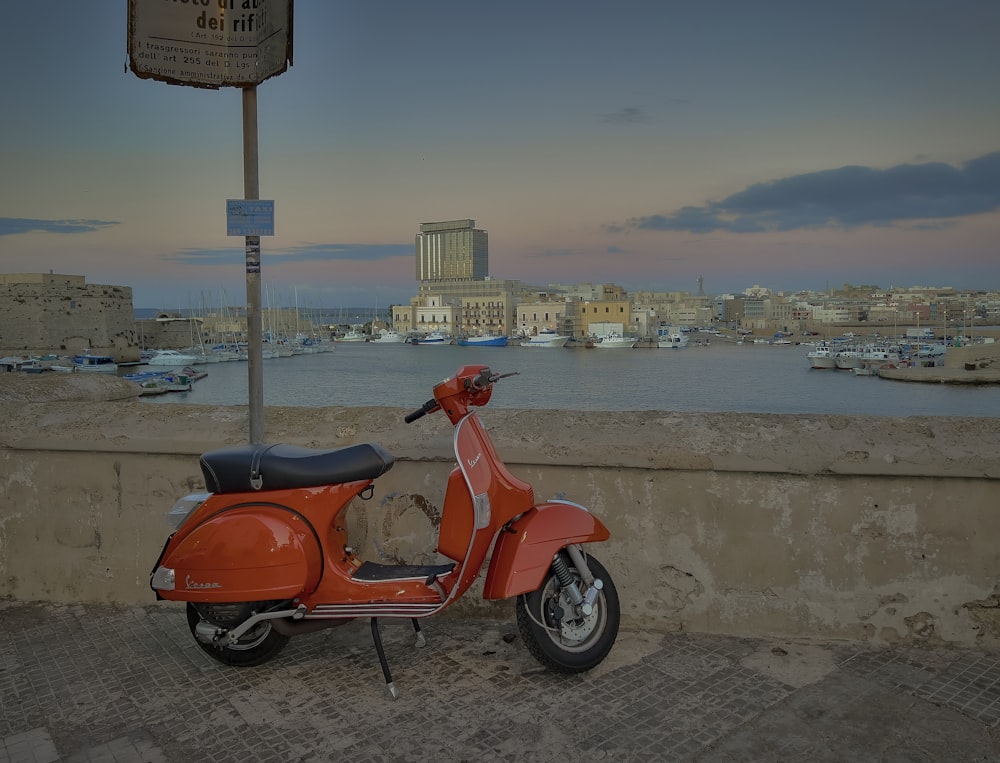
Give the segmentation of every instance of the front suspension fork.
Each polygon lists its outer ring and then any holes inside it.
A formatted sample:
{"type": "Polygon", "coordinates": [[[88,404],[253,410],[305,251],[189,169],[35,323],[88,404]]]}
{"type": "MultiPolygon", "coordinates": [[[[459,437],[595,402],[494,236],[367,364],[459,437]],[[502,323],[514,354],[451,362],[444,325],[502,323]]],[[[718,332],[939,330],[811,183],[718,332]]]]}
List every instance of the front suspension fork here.
{"type": "Polygon", "coordinates": [[[593,611],[593,605],[603,587],[603,583],[600,579],[594,578],[579,545],[575,544],[566,547],[566,551],[586,588],[585,592],[581,592],[580,586],[573,577],[568,566],[560,553],[554,555],[552,565],[553,570],[571,604],[585,616],[589,616],[593,611]]]}

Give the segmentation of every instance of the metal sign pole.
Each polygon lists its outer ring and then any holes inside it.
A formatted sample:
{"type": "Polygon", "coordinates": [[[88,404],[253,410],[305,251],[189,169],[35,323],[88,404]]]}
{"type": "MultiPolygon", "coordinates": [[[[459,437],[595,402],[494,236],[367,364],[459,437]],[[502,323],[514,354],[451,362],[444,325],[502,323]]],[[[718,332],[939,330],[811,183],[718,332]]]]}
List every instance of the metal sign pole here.
{"type": "Polygon", "coordinates": [[[260,270],[260,235],[273,235],[273,202],[259,201],[257,104],[256,85],[285,71],[292,61],[293,0],[256,0],[244,3],[239,11],[236,3],[220,1],[214,8],[208,0],[158,3],[147,0],[128,0],[128,37],[129,67],[137,76],[175,84],[213,88],[242,87],[244,174],[244,203],[227,199],[227,235],[245,236],[246,264],[246,310],[249,384],[249,440],[254,445],[264,441],[263,359],[260,270]]]}
{"type": "MultiPolygon", "coordinates": [[[[263,363],[260,264],[260,236],[245,236],[246,256],[246,310],[248,353],[249,427],[249,439],[251,444],[263,443],[265,429],[263,395],[263,363]]],[[[257,108],[256,85],[242,89],[244,176],[244,198],[248,200],[259,200],[258,145],[257,108]]]]}

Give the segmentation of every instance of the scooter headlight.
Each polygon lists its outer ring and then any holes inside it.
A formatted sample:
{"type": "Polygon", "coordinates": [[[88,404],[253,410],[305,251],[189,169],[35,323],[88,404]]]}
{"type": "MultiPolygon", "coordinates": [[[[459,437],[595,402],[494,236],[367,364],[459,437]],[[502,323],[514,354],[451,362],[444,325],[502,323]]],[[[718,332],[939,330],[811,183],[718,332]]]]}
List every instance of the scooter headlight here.
{"type": "Polygon", "coordinates": [[[167,523],[173,530],[177,530],[192,512],[196,509],[210,497],[212,493],[200,493],[190,494],[178,500],[166,516],[167,523]]]}

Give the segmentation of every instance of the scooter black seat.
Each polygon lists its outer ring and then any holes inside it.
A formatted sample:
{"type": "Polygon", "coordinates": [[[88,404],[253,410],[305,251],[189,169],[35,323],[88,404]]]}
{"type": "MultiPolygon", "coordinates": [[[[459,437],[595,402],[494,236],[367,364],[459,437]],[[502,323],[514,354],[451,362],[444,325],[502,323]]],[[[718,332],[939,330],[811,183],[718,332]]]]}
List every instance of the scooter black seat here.
{"type": "Polygon", "coordinates": [[[200,464],[207,490],[216,494],[293,489],[373,479],[387,472],[394,464],[394,457],[376,443],[365,443],[332,449],[317,449],[285,444],[253,444],[233,446],[207,452],[200,457],[200,464]]]}

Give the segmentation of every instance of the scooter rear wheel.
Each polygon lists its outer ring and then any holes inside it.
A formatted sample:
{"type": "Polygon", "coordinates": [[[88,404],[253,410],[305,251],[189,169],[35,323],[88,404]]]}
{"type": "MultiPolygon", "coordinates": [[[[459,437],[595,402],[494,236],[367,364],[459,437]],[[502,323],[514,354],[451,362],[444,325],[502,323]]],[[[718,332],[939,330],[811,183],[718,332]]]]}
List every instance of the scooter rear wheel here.
{"type": "Polygon", "coordinates": [[[290,638],[279,633],[266,621],[259,623],[242,636],[236,644],[227,644],[223,646],[203,642],[195,631],[199,623],[204,621],[221,628],[233,628],[252,614],[254,605],[250,603],[215,605],[200,605],[206,609],[207,616],[203,616],[192,603],[188,603],[186,612],[189,628],[196,642],[203,651],[214,659],[228,665],[240,667],[249,667],[266,663],[278,655],[290,638]]]}
{"type": "MultiPolygon", "coordinates": [[[[587,563],[592,575],[602,581],[603,587],[599,592],[590,615],[576,615],[554,571],[550,569],[538,590],[517,597],[516,608],[518,628],[528,650],[541,664],[556,672],[569,673],[585,672],[599,665],[611,650],[617,635],[620,621],[620,604],[616,588],[607,571],[595,557],[587,556],[587,563]]],[[[566,556],[565,561],[574,579],[580,585],[579,574],[566,556]]]]}

